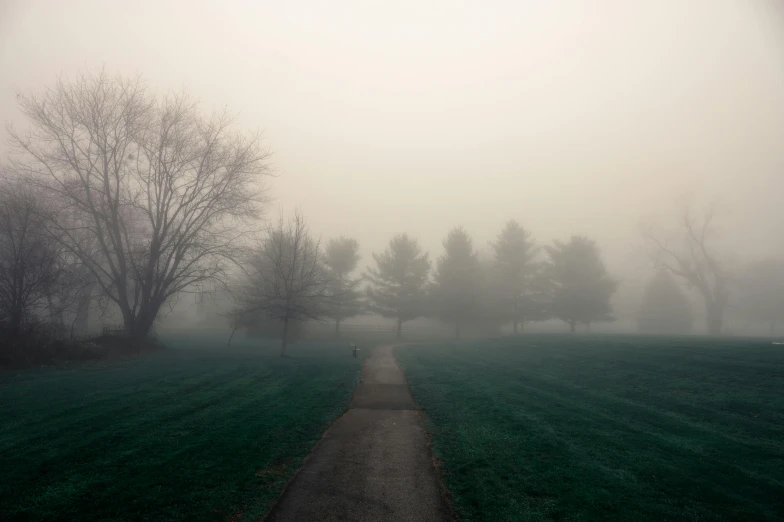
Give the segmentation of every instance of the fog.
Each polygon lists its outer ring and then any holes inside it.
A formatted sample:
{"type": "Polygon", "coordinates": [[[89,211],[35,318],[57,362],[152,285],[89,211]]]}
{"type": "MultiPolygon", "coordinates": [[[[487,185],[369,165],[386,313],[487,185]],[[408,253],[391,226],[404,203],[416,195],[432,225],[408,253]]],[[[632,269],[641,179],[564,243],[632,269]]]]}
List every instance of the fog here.
{"type": "Polygon", "coordinates": [[[0,1],[0,117],[22,127],[15,94],[54,83],[58,75],[103,67],[124,74],[140,74],[156,92],[186,88],[208,110],[225,106],[238,114],[237,126],[263,131],[276,177],[270,181],[269,218],[299,209],[322,239],[345,234],[360,240],[361,267],[398,232],[417,237],[433,259],[442,253],[442,240],[450,229],[461,224],[484,250],[509,218],[518,220],[542,244],[580,234],[596,240],[611,273],[621,281],[617,298],[622,307],[624,292],[638,291],[653,271],[641,243],[640,222],[670,223],[681,201],[717,202],[722,210],[718,223],[723,247],[741,262],[784,254],[781,225],[784,188],[784,9],[772,1],[719,0],[607,2],[396,2],[122,2],[0,1]]]}

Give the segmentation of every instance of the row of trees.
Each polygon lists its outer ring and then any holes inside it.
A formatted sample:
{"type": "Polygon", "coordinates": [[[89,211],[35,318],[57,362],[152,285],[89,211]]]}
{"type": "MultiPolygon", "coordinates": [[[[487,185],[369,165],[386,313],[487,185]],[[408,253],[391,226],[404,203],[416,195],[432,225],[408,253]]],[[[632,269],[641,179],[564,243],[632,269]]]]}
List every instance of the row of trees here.
{"type": "Polygon", "coordinates": [[[402,323],[420,316],[434,316],[454,325],[456,338],[464,326],[511,324],[515,334],[528,321],[538,321],[555,318],[565,321],[573,332],[577,324],[612,320],[610,300],[617,284],[607,273],[596,244],[586,237],[574,236],[567,242],[558,241],[544,248],[547,258],[541,259],[540,250],[529,233],[515,221],[509,221],[491,245],[492,257],[483,260],[466,231],[461,226],[450,231],[443,243],[444,252],[436,261],[431,281],[429,275],[431,264],[415,239],[403,234],[392,238],[386,251],[373,257],[378,267],[369,271],[370,284],[367,294],[371,311],[397,320],[399,335],[402,323]]]}
{"type": "Polygon", "coordinates": [[[309,320],[331,318],[339,335],[341,321],[368,311],[396,320],[398,337],[405,322],[424,316],[438,318],[453,325],[455,337],[460,337],[463,327],[497,327],[511,323],[515,333],[527,322],[555,318],[563,319],[573,332],[577,325],[613,319],[610,300],[617,284],[607,273],[596,244],[589,239],[577,236],[545,247],[546,259],[541,259],[540,250],[529,233],[515,221],[509,221],[492,246],[492,258],[483,259],[466,231],[460,227],[451,230],[443,243],[444,251],[433,267],[429,258],[415,239],[405,234],[394,236],[385,251],[373,255],[374,265],[361,278],[354,275],[359,259],[359,245],[356,240],[343,237],[331,240],[323,251],[310,234],[302,216],[298,213],[290,222],[281,219],[267,234],[247,263],[249,269],[234,289],[238,303],[233,315],[235,327],[246,327],[268,320],[279,320],[283,326],[283,351],[286,347],[290,324],[309,320]],[[367,283],[364,292],[360,289],[363,279],[367,283]]]}
{"type": "MultiPolygon", "coordinates": [[[[236,132],[226,111],[204,116],[186,93],[155,95],[139,77],[114,76],[102,71],[61,80],[39,93],[18,93],[19,108],[26,119],[24,129],[8,128],[13,151],[3,167],[0,188],[0,333],[5,339],[22,337],[35,326],[48,325],[63,331],[84,330],[92,303],[113,307],[122,318],[124,330],[133,339],[145,339],[164,305],[182,293],[224,288],[236,298],[235,326],[279,320],[286,332],[307,319],[332,319],[339,334],[341,321],[367,310],[396,320],[400,334],[404,323],[420,316],[436,317],[453,324],[457,337],[465,327],[511,325],[515,333],[528,321],[559,317],[571,327],[611,319],[610,299],[617,286],[607,273],[595,242],[581,236],[539,248],[521,225],[510,221],[492,244],[491,256],[482,255],[463,228],[452,229],[444,241],[444,253],[433,263],[414,238],[403,235],[393,237],[386,250],[373,256],[374,266],[361,276],[356,274],[359,247],[355,239],[337,238],[322,248],[300,216],[278,223],[258,242],[253,241],[265,203],[264,181],[269,174],[268,155],[258,135],[236,132]]],[[[746,273],[731,268],[714,247],[713,213],[697,214],[687,211],[682,214],[675,243],[646,230],[652,256],[658,268],[698,291],[704,303],[709,333],[719,334],[734,295],[752,317],[774,324],[784,317],[782,265],[769,261],[746,273]]],[[[685,308],[676,301],[662,306],[672,314],[685,308]]]]}
{"type": "MultiPolygon", "coordinates": [[[[299,215],[288,225],[281,220],[263,242],[254,259],[252,276],[239,285],[241,298],[236,312],[252,324],[268,319],[282,320],[285,342],[288,322],[328,318],[334,321],[337,336],[343,320],[369,311],[395,320],[399,337],[406,322],[419,317],[434,317],[453,325],[456,338],[465,327],[494,330],[509,324],[516,334],[526,322],[560,318],[574,331],[578,325],[613,320],[610,301],[618,285],[607,273],[595,241],[578,236],[541,247],[536,244],[530,233],[514,221],[509,221],[491,245],[490,254],[483,256],[463,227],[452,229],[443,241],[444,253],[433,263],[415,239],[403,233],[392,238],[384,252],[373,254],[373,266],[360,276],[356,275],[360,245],[353,239],[343,237],[331,240],[323,251],[309,235],[304,219],[299,215]],[[252,313],[264,312],[264,318],[252,313]]],[[[737,306],[747,317],[774,324],[784,316],[784,269],[775,262],[760,263],[730,279],[724,264],[720,264],[708,243],[711,214],[706,214],[697,234],[694,219],[683,219],[685,252],[653,240],[658,250],[651,251],[658,269],[647,288],[639,310],[639,329],[650,332],[688,333],[694,320],[689,300],[675,278],[696,287],[705,302],[708,333],[717,333],[724,316],[731,280],[737,306]]]]}

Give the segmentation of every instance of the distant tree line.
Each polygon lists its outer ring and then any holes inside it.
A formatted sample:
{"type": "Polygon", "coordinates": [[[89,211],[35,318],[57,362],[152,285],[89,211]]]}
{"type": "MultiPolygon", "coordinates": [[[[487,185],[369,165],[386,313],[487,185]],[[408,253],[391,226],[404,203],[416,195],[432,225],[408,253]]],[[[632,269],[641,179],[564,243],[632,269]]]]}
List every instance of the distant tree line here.
{"type": "MultiPolygon", "coordinates": [[[[443,241],[443,254],[432,260],[413,236],[395,235],[362,274],[358,272],[359,244],[353,237],[335,237],[322,246],[300,213],[264,229],[260,218],[266,207],[265,180],[269,176],[268,153],[259,136],[236,131],[227,112],[204,115],[187,93],[157,95],[141,79],[99,72],[63,79],[43,91],[17,95],[27,125],[21,130],[8,126],[12,151],[2,169],[0,183],[0,361],[30,356],[32,346],[51,345],[53,340],[74,339],[85,332],[90,313],[112,307],[119,315],[127,339],[146,340],[165,306],[183,293],[221,290],[233,298],[232,329],[274,333],[282,338],[282,351],[307,321],[332,321],[337,337],[345,320],[367,312],[394,319],[398,337],[402,337],[405,323],[420,317],[437,318],[451,326],[457,339],[467,330],[498,333],[507,324],[515,335],[531,322],[560,319],[574,332],[578,326],[613,320],[611,300],[618,284],[608,273],[596,243],[583,235],[541,246],[521,224],[509,220],[485,252],[461,226],[450,230],[443,241]]],[[[657,271],[647,289],[638,316],[641,331],[688,332],[692,314],[680,282],[697,291],[704,304],[708,333],[721,334],[727,309],[736,306],[748,319],[768,324],[772,335],[784,316],[784,264],[775,260],[760,261],[743,270],[731,266],[716,246],[712,208],[701,215],[686,208],[679,219],[675,241],[646,228],[645,233],[657,271]]]]}
{"type": "Polygon", "coordinates": [[[443,242],[444,252],[433,265],[415,238],[402,234],[393,236],[384,252],[373,254],[374,265],[360,277],[355,275],[359,258],[359,244],[355,239],[342,237],[331,240],[323,250],[310,233],[302,216],[298,213],[288,223],[283,220],[267,233],[250,256],[249,269],[236,286],[237,306],[233,315],[244,328],[272,319],[282,323],[282,353],[287,348],[289,323],[328,318],[334,322],[336,335],[340,334],[340,321],[368,312],[396,320],[398,338],[403,336],[404,323],[419,317],[434,317],[454,326],[454,337],[459,339],[464,328],[484,329],[498,332],[503,325],[511,324],[515,334],[529,322],[561,318],[574,332],[577,325],[613,320],[610,301],[617,284],[608,274],[595,241],[579,236],[545,247],[543,257],[531,234],[514,221],[509,221],[491,245],[492,257],[483,261],[469,234],[461,226],[451,230],[443,242]],[[363,292],[359,289],[363,279],[366,284],[363,292]]]}

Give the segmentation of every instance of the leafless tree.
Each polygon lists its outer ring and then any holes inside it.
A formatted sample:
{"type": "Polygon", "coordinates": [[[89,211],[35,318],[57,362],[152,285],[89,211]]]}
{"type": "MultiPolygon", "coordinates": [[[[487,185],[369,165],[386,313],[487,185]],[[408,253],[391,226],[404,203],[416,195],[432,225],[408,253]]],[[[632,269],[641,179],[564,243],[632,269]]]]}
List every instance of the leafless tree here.
{"type": "Polygon", "coordinates": [[[293,219],[287,221],[282,218],[270,230],[257,251],[253,253],[248,264],[247,277],[238,292],[238,305],[235,310],[234,315],[247,323],[249,316],[280,321],[283,325],[281,356],[285,356],[290,325],[294,321],[321,319],[325,314],[329,303],[331,279],[323,260],[319,242],[311,237],[306,221],[300,213],[296,213],[293,219]]]}
{"type": "Polygon", "coordinates": [[[7,180],[0,181],[0,322],[7,341],[17,339],[34,326],[44,323],[64,330],[64,316],[72,311],[75,301],[72,297],[81,289],[76,260],[67,253],[49,233],[46,226],[49,216],[39,193],[29,186],[7,180]]]}
{"type": "Polygon", "coordinates": [[[261,147],[259,135],[247,136],[231,131],[232,119],[224,112],[204,118],[186,93],[155,97],[140,79],[113,76],[103,71],[96,74],[81,74],[73,81],[61,78],[55,86],[37,94],[19,94],[20,111],[29,119],[30,130],[24,133],[8,128],[17,151],[12,159],[18,172],[23,172],[30,183],[47,191],[55,217],[46,226],[65,248],[85,265],[103,295],[120,307],[127,335],[140,339],[148,334],[163,304],[178,292],[197,290],[203,283],[225,281],[227,262],[233,260],[254,219],[258,219],[264,199],[262,181],[269,172],[267,164],[268,153],[261,147]]]}
{"type": "Polygon", "coordinates": [[[716,212],[716,205],[709,205],[703,213],[698,213],[686,204],[681,210],[678,222],[679,235],[676,240],[667,241],[653,231],[652,227],[644,227],[643,234],[651,249],[651,255],[657,268],[665,269],[674,275],[683,279],[688,285],[697,289],[702,297],[705,305],[708,334],[717,335],[721,333],[722,325],[729,298],[730,271],[727,265],[720,260],[714,244],[714,220],[716,212]]]}

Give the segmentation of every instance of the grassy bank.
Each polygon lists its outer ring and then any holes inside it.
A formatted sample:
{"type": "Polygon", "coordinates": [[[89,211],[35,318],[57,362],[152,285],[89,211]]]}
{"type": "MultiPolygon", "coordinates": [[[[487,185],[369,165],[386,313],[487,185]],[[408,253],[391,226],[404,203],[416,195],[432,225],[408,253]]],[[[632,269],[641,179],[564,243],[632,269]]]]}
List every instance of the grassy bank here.
{"type": "Polygon", "coordinates": [[[469,520],[781,520],[784,516],[784,350],[768,341],[713,340],[709,339],[539,335],[484,342],[401,347],[396,352],[414,396],[427,415],[436,453],[459,514],[469,520]]]}
{"type": "Polygon", "coordinates": [[[131,359],[0,374],[0,520],[152,520],[222,521],[243,514],[244,521],[265,511],[325,429],[345,409],[359,376],[360,362],[350,357],[346,348],[319,344],[293,346],[290,358],[280,359],[277,346],[239,345],[228,348],[218,340],[197,342],[183,338],[166,340],[169,348],[159,353],[131,359]]]}

